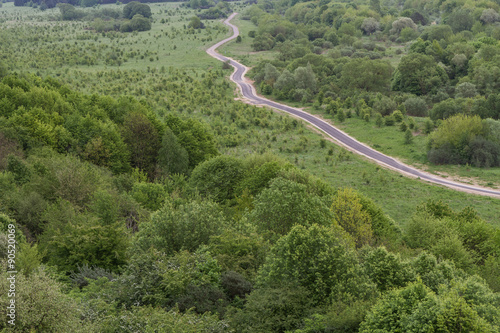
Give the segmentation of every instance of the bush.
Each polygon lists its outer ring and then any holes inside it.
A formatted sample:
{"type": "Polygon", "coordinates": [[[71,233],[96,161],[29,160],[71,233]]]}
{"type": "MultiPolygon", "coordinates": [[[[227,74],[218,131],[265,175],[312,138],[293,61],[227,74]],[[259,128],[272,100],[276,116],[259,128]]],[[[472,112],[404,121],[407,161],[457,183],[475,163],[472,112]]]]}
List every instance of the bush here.
{"type": "Polygon", "coordinates": [[[235,191],[240,182],[243,178],[245,169],[242,162],[234,157],[226,156],[219,156],[204,162],[197,166],[193,171],[190,179],[190,183],[193,190],[199,191],[202,195],[213,198],[217,202],[222,203],[234,199],[235,195],[235,191]]]}
{"type": "Polygon", "coordinates": [[[424,99],[419,97],[414,97],[412,98],[408,98],[404,103],[405,108],[407,113],[407,115],[412,116],[423,117],[427,116],[428,110],[427,105],[424,99]]]}
{"type": "Polygon", "coordinates": [[[382,97],[382,98],[378,100],[374,103],[373,108],[376,112],[378,112],[385,116],[389,115],[395,110],[397,106],[395,102],[391,99],[387,97],[383,96],[382,97]]]}
{"type": "Polygon", "coordinates": [[[384,117],[384,122],[385,126],[393,126],[395,124],[395,120],[393,116],[392,115],[384,117]]]}

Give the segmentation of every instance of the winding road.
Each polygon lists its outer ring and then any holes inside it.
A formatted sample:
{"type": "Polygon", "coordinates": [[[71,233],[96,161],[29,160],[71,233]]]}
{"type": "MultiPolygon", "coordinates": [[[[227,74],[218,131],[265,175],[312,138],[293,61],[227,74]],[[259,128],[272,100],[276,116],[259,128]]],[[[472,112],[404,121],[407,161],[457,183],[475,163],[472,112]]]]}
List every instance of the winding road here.
{"type": "Polygon", "coordinates": [[[368,158],[380,165],[396,171],[407,176],[416,178],[457,190],[465,192],[500,198],[500,191],[446,180],[445,178],[439,177],[422,171],[407,165],[375,150],[360,142],[328,123],[304,111],[282,104],[264,98],[257,95],[254,87],[245,79],[245,75],[249,68],[239,63],[233,59],[224,56],[216,52],[216,49],[225,43],[236,38],[239,34],[238,28],[229,22],[238,13],[233,13],[223,22],[233,30],[233,35],[219,42],[207,49],[207,53],[211,56],[221,61],[228,62],[235,70],[231,75],[230,79],[237,84],[243,96],[249,103],[267,106],[288,113],[301,119],[307,122],[325,133],[339,144],[351,151],[368,158]]]}

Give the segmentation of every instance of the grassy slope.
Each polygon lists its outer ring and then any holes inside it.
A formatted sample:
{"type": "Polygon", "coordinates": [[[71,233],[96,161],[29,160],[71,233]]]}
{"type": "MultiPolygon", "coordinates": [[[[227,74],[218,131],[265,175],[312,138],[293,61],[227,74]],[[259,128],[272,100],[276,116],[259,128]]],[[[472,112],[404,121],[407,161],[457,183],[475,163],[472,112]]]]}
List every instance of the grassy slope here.
{"type": "MultiPolygon", "coordinates": [[[[230,148],[220,148],[223,152],[245,157],[250,153],[261,153],[267,151],[283,157],[302,168],[324,179],[336,187],[352,187],[369,196],[400,224],[404,226],[419,203],[431,198],[442,199],[455,209],[460,209],[470,204],[478,210],[482,217],[500,226],[498,215],[500,208],[500,200],[457,192],[403,177],[394,172],[380,168],[330,142],[322,149],[320,145],[322,135],[300,123],[296,128],[284,132],[276,126],[251,126],[246,129],[235,129],[242,139],[238,146],[230,148]]],[[[183,10],[173,17],[169,17],[170,23],[162,25],[159,20],[168,17],[163,14],[155,14],[154,30],[112,40],[108,38],[99,37],[98,41],[90,40],[85,41],[85,45],[96,43],[109,43],[125,50],[132,49],[143,51],[158,52],[159,60],[153,59],[130,59],[120,67],[100,65],[94,66],[68,65],[62,68],[47,66],[41,69],[25,69],[32,72],[42,71],[44,75],[60,75],[60,78],[74,88],[93,93],[108,93],[114,95],[128,93],[140,97],[139,88],[149,82],[160,80],[169,74],[151,73],[146,67],[159,69],[163,66],[180,68],[193,77],[211,67],[220,65],[203,52],[205,47],[224,37],[225,33],[213,34],[214,41],[202,43],[200,39],[204,32],[196,38],[181,33],[172,38],[168,36],[153,37],[164,31],[172,32],[172,25],[181,30],[194,12],[183,10]],[[137,73],[140,78],[136,83],[125,80],[124,91],[107,90],[109,86],[114,86],[124,80],[119,78],[103,79],[99,73],[137,73]],[[81,84],[83,78],[89,83],[81,84]],[[172,46],[177,45],[176,51],[172,46]]],[[[209,116],[195,111],[192,116],[203,118],[215,128],[219,126],[232,126],[228,117],[222,125],[213,115],[209,116]]],[[[73,26],[82,27],[83,23],[59,23],[67,34],[69,43],[75,42],[70,32],[73,26]]],[[[9,8],[10,3],[0,10],[19,10],[30,15],[49,15],[29,8],[9,8]]],[[[153,13],[157,13],[161,9],[175,9],[179,4],[152,4],[153,13]]],[[[285,116],[269,111],[269,122],[278,124],[280,118],[285,116]]],[[[233,44],[245,51],[251,40],[245,36],[241,45],[233,44]]],[[[217,27],[218,22],[207,22],[208,26],[217,27]]],[[[33,57],[18,52],[17,57],[33,57]]],[[[14,68],[19,71],[24,68],[20,66],[14,68]]],[[[24,44],[36,48],[36,44],[24,44]]]]}

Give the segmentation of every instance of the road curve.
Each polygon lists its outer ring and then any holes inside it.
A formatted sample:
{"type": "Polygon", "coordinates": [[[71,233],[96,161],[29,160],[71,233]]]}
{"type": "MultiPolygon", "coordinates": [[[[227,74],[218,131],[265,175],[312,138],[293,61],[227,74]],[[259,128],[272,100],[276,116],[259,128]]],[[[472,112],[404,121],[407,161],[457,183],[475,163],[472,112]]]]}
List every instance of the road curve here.
{"type": "Polygon", "coordinates": [[[231,40],[236,38],[239,34],[238,28],[229,22],[237,13],[233,13],[223,23],[232,28],[233,32],[232,36],[219,42],[207,49],[207,53],[211,56],[221,61],[228,62],[235,70],[231,75],[230,79],[237,84],[244,98],[248,101],[253,104],[263,105],[280,110],[302,119],[319,129],[335,140],[339,144],[351,151],[368,158],[383,166],[401,173],[407,176],[417,178],[460,191],[478,194],[498,198],[500,198],[500,191],[451,181],[445,179],[419,170],[405,164],[375,150],[361,143],[344,132],[324,121],[304,111],[282,104],[258,96],[253,86],[244,78],[248,68],[231,58],[223,56],[215,51],[218,47],[231,40]]]}

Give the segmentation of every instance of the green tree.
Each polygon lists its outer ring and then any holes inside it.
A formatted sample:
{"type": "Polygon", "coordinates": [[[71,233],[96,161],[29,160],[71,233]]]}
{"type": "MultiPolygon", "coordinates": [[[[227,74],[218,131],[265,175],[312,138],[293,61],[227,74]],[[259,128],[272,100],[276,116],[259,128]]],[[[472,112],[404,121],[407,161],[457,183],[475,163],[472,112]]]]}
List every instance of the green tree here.
{"type": "Polygon", "coordinates": [[[310,89],[311,91],[315,91],[317,82],[316,80],[316,76],[313,71],[310,63],[308,63],[306,67],[300,67],[296,68],[294,72],[294,76],[296,84],[297,89],[310,89]]]}
{"type": "Polygon", "coordinates": [[[158,130],[146,115],[139,113],[128,113],[125,117],[122,129],[122,133],[123,139],[129,150],[131,158],[132,166],[144,171],[147,172],[150,178],[154,178],[158,152],[160,145],[160,138],[158,130]]]}
{"type": "Polygon", "coordinates": [[[262,232],[280,235],[284,235],[288,233],[294,225],[298,224],[303,225],[310,225],[314,223],[325,226],[332,225],[333,217],[324,199],[307,192],[307,186],[279,177],[271,181],[269,188],[263,190],[254,200],[254,208],[248,215],[249,220],[262,232]]]}
{"type": "Polygon", "coordinates": [[[138,182],[133,185],[130,194],[140,205],[149,210],[153,212],[161,208],[164,204],[167,196],[167,192],[165,186],[158,183],[138,182]]]}
{"type": "Polygon", "coordinates": [[[331,207],[335,220],[345,231],[351,235],[355,242],[357,247],[363,246],[372,242],[373,234],[371,226],[371,216],[363,210],[358,194],[353,190],[349,188],[345,188],[339,190],[335,196],[331,207]]]}
{"type": "Polygon", "coordinates": [[[134,31],[146,31],[151,30],[151,21],[147,18],[140,14],[135,14],[132,18],[128,24],[129,25],[131,30],[134,31]]]}
{"type": "Polygon", "coordinates": [[[158,164],[166,174],[185,174],[188,170],[189,162],[189,158],[188,154],[186,150],[179,142],[179,141],[173,132],[167,127],[163,136],[161,147],[158,152],[158,164]]]}
{"type": "Polygon", "coordinates": [[[367,91],[388,91],[390,87],[390,81],[392,76],[393,68],[388,62],[381,60],[370,60],[367,58],[356,58],[358,59],[353,59],[342,66],[341,77],[340,83],[345,87],[351,89],[359,89],[367,91]]]}
{"type": "Polygon", "coordinates": [[[278,287],[285,281],[291,284],[296,284],[305,288],[310,292],[311,298],[316,304],[329,302],[330,297],[333,299],[345,297],[348,293],[361,299],[373,293],[373,284],[363,275],[351,246],[349,237],[339,229],[330,226],[325,227],[314,224],[308,227],[297,225],[293,227],[287,235],[280,238],[272,249],[260,271],[257,282],[260,287],[278,287]]]}
{"type": "Polygon", "coordinates": [[[467,9],[460,8],[455,10],[446,18],[444,23],[448,24],[452,29],[456,33],[465,30],[471,30],[474,23],[474,19],[467,9]]]}
{"type": "Polygon", "coordinates": [[[201,245],[208,244],[211,236],[218,236],[227,225],[227,223],[219,207],[216,203],[209,201],[203,201],[199,202],[193,201],[175,208],[169,203],[152,215],[150,221],[143,223],[137,235],[135,243],[136,247],[146,251],[151,247],[168,254],[183,250],[195,251],[201,245]]]}
{"type": "Polygon", "coordinates": [[[424,99],[423,99],[419,97],[409,97],[404,103],[405,108],[408,115],[412,116],[423,117],[427,116],[428,110],[427,104],[424,99]]]}
{"type": "Polygon", "coordinates": [[[193,16],[190,20],[190,23],[188,24],[188,28],[198,29],[202,29],[204,28],[204,24],[201,21],[197,16],[193,16]]]}
{"type": "Polygon", "coordinates": [[[409,282],[415,280],[415,274],[408,262],[403,261],[399,255],[388,252],[384,247],[372,248],[366,247],[360,250],[362,266],[365,272],[376,285],[381,292],[384,292],[392,289],[404,287],[409,282]]]}
{"type": "Polygon", "coordinates": [[[197,165],[205,160],[206,160],[219,154],[216,147],[216,140],[205,124],[195,119],[190,118],[184,120],[172,114],[170,114],[165,117],[165,123],[172,131],[177,138],[181,146],[187,151],[189,158],[189,168],[192,169],[197,165]]]}
{"type": "Polygon", "coordinates": [[[132,19],[135,15],[139,14],[143,16],[145,18],[151,18],[152,14],[151,15],[151,10],[149,6],[145,4],[143,4],[137,1],[132,1],[125,5],[123,9],[123,17],[130,19],[132,19]]]}
{"type": "Polygon", "coordinates": [[[288,285],[272,288],[261,288],[254,290],[251,294],[246,297],[246,302],[243,309],[234,311],[230,316],[231,326],[235,328],[238,332],[243,332],[247,333],[254,332],[283,332],[290,331],[299,327],[311,306],[308,290],[300,286],[288,285]]]}
{"type": "Polygon", "coordinates": [[[429,93],[436,89],[441,87],[447,84],[448,79],[444,69],[437,65],[431,56],[415,53],[411,53],[402,58],[396,71],[394,72],[392,84],[392,90],[413,93],[417,95],[424,95],[429,93]]]}
{"type": "Polygon", "coordinates": [[[193,190],[197,190],[200,194],[211,198],[219,203],[228,203],[235,198],[236,191],[237,187],[244,176],[245,171],[243,163],[239,159],[228,156],[218,156],[199,164],[192,172],[190,180],[190,185],[193,190]]]}
{"type": "MultiPolygon", "coordinates": [[[[48,276],[42,271],[37,271],[27,276],[20,274],[15,275],[15,326],[8,323],[9,317],[4,310],[4,315],[0,319],[0,329],[7,331],[14,327],[16,332],[27,332],[35,330],[46,332],[77,332],[81,326],[79,319],[79,313],[76,302],[62,292],[62,286],[48,276]]],[[[3,269],[0,275],[0,303],[3,309],[7,309],[10,304],[8,296],[10,287],[10,274],[3,269]]]]}
{"type": "Polygon", "coordinates": [[[40,242],[42,251],[48,263],[57,267],[60,271],[69,272],[76,270],[79,265],[87,264],[116,270],[125,263],[128,240],[124,226],[119,223],[104,224],[97,218],[89,214],[82,214],[77,212],[67,203],[62,202],[48,208],[45,213],[46,226],[40,242]]]}

